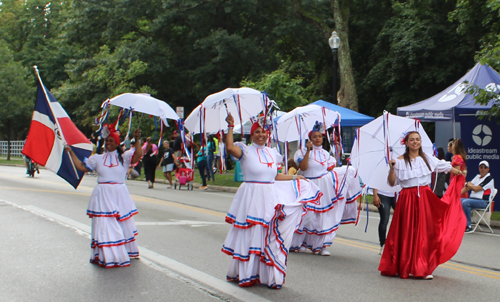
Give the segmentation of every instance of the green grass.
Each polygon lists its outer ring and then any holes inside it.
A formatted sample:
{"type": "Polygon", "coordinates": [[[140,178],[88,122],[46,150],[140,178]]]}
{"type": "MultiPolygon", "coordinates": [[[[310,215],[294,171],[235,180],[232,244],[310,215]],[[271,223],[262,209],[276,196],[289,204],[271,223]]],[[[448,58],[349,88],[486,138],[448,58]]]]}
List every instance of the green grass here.
{"type": "Polygon", "coordinates": [[[493,212],[490,219],[493,220],[500,221],[500,212],[496,211],[498,212],[493,212]]]}
{"type": "Polygon", "coordinates": [[[0,164],[11,164],[24,165],[24,159],[22,158],[15,157],[11,157],[11,160],[7,160],[6,158],[0,158],[0,164]]]}
{"type": "MultiPolygon", "coordinates": [[[[210,181],[210,182],[206,181],[208,185],[223,186],[234,187],[238,187],[242,183],[233,181],[234,175],[234,170],[228,170],[228,173],[219,174],[215,174],[215,182],[210,181]]],[[[162,170],[162,166],[156,170],[155,175],[155,183],[162,183],[165,179],[162,170]]],[[[195,173],[194,178],[194,183],[202,184],[202,182],[198,169],[195,169],[194,172],[195,173]]],[[[141,176],[136,179],[137,180],[144,181],[144,172],[142,169],[141,176]]],[[[173,180],[174,178],[174,172],[172,172],[173,180]]]]}

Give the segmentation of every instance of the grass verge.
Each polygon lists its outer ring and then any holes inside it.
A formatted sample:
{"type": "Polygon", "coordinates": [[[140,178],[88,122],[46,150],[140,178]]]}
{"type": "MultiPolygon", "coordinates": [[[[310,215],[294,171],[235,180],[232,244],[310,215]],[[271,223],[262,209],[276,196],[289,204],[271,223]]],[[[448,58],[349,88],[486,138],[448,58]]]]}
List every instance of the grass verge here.
{"type": "Polygon", "coordinates": [[[11,164],[20,165],[24,165],[24,160],[23,158],[11,157],[11,160],[7,160],[6,158],[0,158],[0,164],[11,164]]]}
{"type": "MultiPolygon", "coordinates": [[[[215,181],[206,182],[209,185],[222,186],[235,187],[239,187],[242,182],[237,182],[233,181],[234,175],[234,170],[228,170],[228,173],[219,174],[215,174],[215,181]]],[[[165,179],[163,175],[162,168],[157,168],[155,174],[155,183],[162,183],[165,179]]],[[[194,169],[194,182],[199,184],[203,184],[201,178],[197,169],[194,169]]],[[[141,171],[141,176],[136,179],[137,180],[144,181],[144,170],[141,171]]],[[[173,171],[172,173],[173,179],[175,179],[173,171]]]]}

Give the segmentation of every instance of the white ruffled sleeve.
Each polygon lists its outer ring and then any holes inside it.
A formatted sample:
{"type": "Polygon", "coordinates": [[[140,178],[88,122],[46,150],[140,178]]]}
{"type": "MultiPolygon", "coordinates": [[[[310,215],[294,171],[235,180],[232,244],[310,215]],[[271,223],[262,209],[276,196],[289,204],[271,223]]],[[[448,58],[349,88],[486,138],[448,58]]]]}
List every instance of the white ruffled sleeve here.
{"type": "Polygon", "coordinates": [[[279,153],[276,147],[275,147],[271,149],[275,152],[276,156],[277,164],[283,163],[284,157],[284,156],[279,153]]]}
{"type": "Polygon", "coordinates": [[[240,158],[236,158],[232,155],[229,156],[235,161],[240,161],[246,159],[247,157],[248,148],[244,143],[240,142],[237,142],[233,144],[238,147],[242,150],[242,154],[240,158]]]}
{"type": "Polygon", "coordinates": [[[132,148],[124,152],[122,156],[124,161],[124,166],[129,166],[131,164],[132,158],[135,153],[135,148],[132,148]]]}
{"type": "Polygon", "coordinates": [[[305,152],[306,154],[306,150],[304,147],[301,151],[300,149],[295,152],[294,156],[294,160],[297,164],[298,166],[300,163],[304,158],[305,152]]]}
{"type": "Polygon", "coordinates": [[[85,157],[83,162],[85,166],[89,171],[93,172],[97,167],[97,163],[96,158],[98,157],[95,155],[93,155],[88,158],[85,157]]]}
{"type": "Polygon", "coordinates": [[[437,158],[433,156],[427,156],[427,158],[429,162],[430,165],[435,167],[434,170],[436,172],[444,172],[448,173],[452,168],[452,167],[451,163],[444,160],[440,160],[437,158]],[[431,163],[432,160],[432,165],[431,163]]]}

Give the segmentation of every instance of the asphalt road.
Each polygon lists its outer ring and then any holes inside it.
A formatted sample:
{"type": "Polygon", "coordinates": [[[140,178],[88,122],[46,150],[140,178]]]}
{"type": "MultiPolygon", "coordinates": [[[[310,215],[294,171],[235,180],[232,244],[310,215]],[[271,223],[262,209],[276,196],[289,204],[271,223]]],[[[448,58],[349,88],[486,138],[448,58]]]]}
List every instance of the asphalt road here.
{"type": "Polygon", "coordinates": [[[79,188],[75,190],[52,172],[43,169],[34,179],[26,177],[24,168],[0,166],[0,236],[4,249],[1,261],[0,301],[331,301],[496,301],[500,295],[500,232],[497,228],[494,234],[481,233],[465,234],[461,248],[452,260],[438,267],[434,273],[434,281],[382,277],[377,270],[379,262],[377,228],[379,215],[370,212],[368,228],[365,233],[366,213],[363,214],[359,226],[349,225],[341,227],[327,257],[317,255],[293,253],[289,255],[286,282],[281,290],[272,290],[262,286],[242,289],[224,279],[231,258],[219,251],[230,227],[223,221],[234,194],[221,192],[174,190],[158,184],[151,191],[145,182],[131,181],[127,184],[140,213],[135,217],[139,233],[137,238],[142,259],[133,261],[129,268],[104,269],[89,263],[90,251],[90,220],[85,214],[90,194],[96,182],[96,177],[85,176],[79,188]]]}

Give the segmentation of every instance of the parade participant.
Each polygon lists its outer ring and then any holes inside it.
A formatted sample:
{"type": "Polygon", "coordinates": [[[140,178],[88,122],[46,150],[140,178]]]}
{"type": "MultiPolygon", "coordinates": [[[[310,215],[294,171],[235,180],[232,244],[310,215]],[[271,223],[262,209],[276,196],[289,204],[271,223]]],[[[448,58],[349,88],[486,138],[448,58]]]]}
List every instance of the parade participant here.
{"type": "Polygon", "coordinates": [[[233,143],[234,118],[230,113],[225,120],[229,123],[226,144],[227,151],[235,160],[240,162],[244,180],[236,194],[226,217],[226,221],[232,225],[221,250],[232,257],[227,276],[227,281],[236,281],[241,286],[252,286],[259,283],[272,288],[281,288],[285,280],[288,251],[294,231],[301,222],[302,216],[306,210],[304,204],[317,202],[322,194],[314,184],[305,180],[303,176],[279,174],[277,170],[278,156],[274,150],[265,146],[269,135],[263,127],[263,122],[257,122],[252,125],[251,132],[252,145],[248,146],[242,143],[233,143]]]}
{"type": "MultiPolygon", "coordinates": [[[[463,172],[464,176],[465,175],[467,174],[466,159],[466,153],[465,148],[461,139],[459,138],[455,140],[454,139],[452,146],[452,151],[453,155],[451,165],[455,168],[463,172]]],[[[469,193],[465,192],[461,197],[463,198],[467,198],[469,193]]],[[[456,176],[452,174],[450,176],[450,181],[456,176]]]]}
{"type": "Polygon", "coordinates": [[[389,165],[388,183],[392,186],[398,185],[402,187],[386,241],[379,267],[382,275],[387,276],[398,276],[405,279],[411,277],[429,279],[433,278],[432,273],[438,265],[451,259],[458,249],[463,237],[465,225],[465,218],[462,212],[460,201],[460,191],[464,183],[464,179],[462,171],[452,167],[450,163],[425,154],[422,149],[420,133],[413,131],[406,134],[402,142],[406,147],[405,153],[395,160],[391,158],[389,165]],[[444,196],[440,199],[433,193],[429,186],[433,172],[451,172],[462,176],[454,178],[444,196]]]}
{"type": "Polygon", "coordinates": [[[142,147],[144,155],[143,159],[142,159],[144,167],[144,172],[146,180],[148,183],[148,188],[153,189],[155,180],[156,164],[157,161],[156,156],[158,151],[158,147],[152,141],[151,137],[147,137],[146,141],[142,147]]]}
{"type": "Polygon", "coordinates": [[[304,252],[309,249],[314,253],[329,257],[330,253],[326,248],[331,245],[341,222],[342,214],[336,215],[335,210],[343,211],[343,208],[334,206],[338,200],[334,174],[330,172],[335,166],[335,158],[331,156],[327,151],[323,149],[323,135],[324,129],[322,123],[316,122],[312,130],[309,134],[309,140],[306,144],[306,149],[298,150],[295,154],[294,159],[304,176],[318,186],[323,194],[319,205],[309,205],[307,214],[303,219],[302,224],[294,235],[292,242],[291,250],[295,251],[304,252]]]}
{"type": "Polygon", "coordinates": [[[382,255],[386,239],[387,227],[389,221],[391,208],[395,210],[396,204],[396,200],[395,195],[397,194],[391,192],[380,190],[373,188],[373,205],[377,207],[379,213],[380,219],[378,228],[380,248],[379,255],[382,255]]]}
{"type": "Polygon", "coordinates": [[[172,176],[171,174],[174,169],[176,161],[178,160],[174,153],[174,151],[170,146],[168,140],[164,140],[163,142],[164,152],[163,150],[163,155],[158,166],[163,166],[163,175],[165,179],[164,183],[169,182],[168,188],[171,188],[173,185],[172,176]]]}
{"type": "Polygon", "coordinates": [[[491,193],[494,188],[494,180],[491,176],[489,172],[490,170],[488,161],[484,160],[479,163],[479,173],[470,181],[465,183],[462,193],[466,193],[467,191],[471,191],[469,198],[465,198],[461,199],[463,211],[467,220],[467,225],[465,233],[469,233],[473,232],[473,228],[471,226],[471,213],[473,208],[480,208],[484,209],[488,204],[489,198],[491,193]]]}
{"type": "Polygon", "coordinates": [[[81,162],[69,146],[65,146],[65,151],[70,152],[73,161],[77,170],[85,172],[96,171],[98,183],[92,192],[86,215],[92,218],[91,241],[91,262],[107,268],[129,266],[131,257],[139,258],[139,251],[135,238],[137,231],[133,216],[138,212],[125,183],[126,176],[129,165],[138,162],[143,153],[139,142],[140,130],[135,130],[134,135],[136,142],[133,148],[123,153],[119,147],[120,138],[114,131],[114,126],[103,125],[103,137],[105,137],[105,153],[93,155],[81,162]]]}

